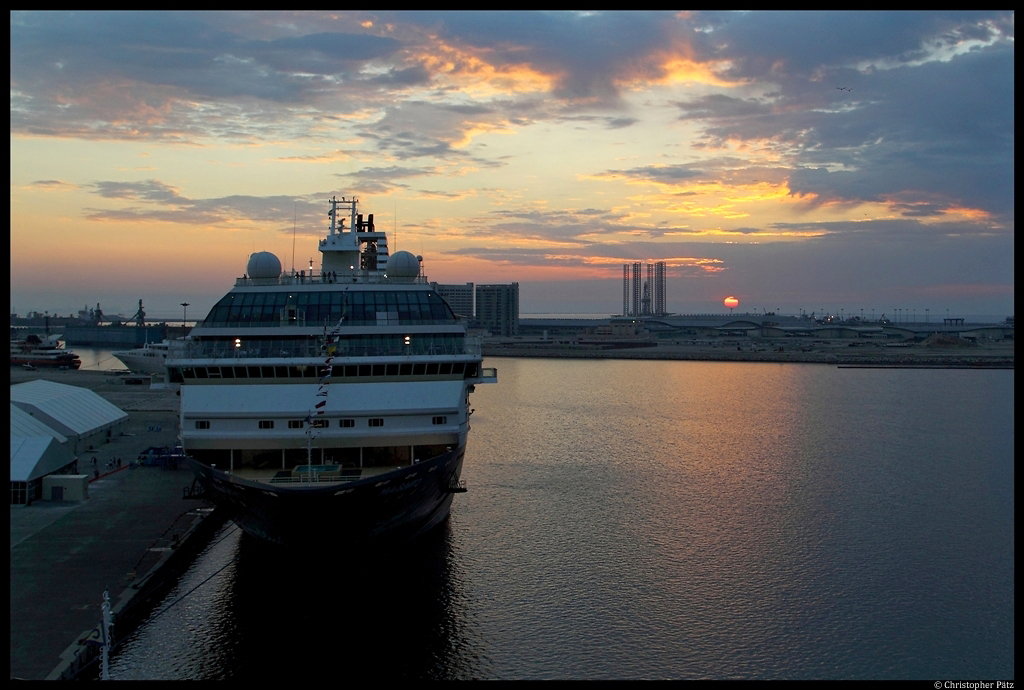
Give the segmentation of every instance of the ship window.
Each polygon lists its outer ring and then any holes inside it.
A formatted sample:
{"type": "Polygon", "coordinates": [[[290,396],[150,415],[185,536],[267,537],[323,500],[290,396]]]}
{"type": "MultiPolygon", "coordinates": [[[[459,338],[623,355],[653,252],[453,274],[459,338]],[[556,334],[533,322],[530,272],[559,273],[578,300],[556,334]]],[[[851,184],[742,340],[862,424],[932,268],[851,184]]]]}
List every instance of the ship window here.
{"type": "Polygon", "coordinates": [[[413,366],[413,375],[419,376],[424,374],[426,366],[425,363],[415,363],[413,366]]]}
{"type": "Polygon", "coordinates": [[[452,373],[452,363],[446,363],[448,362],[440,364],[439,374],[443,375],[447,375],[452,373]]]}
{"type": "Polygon", "coordinates": [[[206,367],[196,367],[195,370],[196,378],[203,379],[208,378],[208,373],[206,367]]]}
{"type": "Polygon", "coordinates": [[[329,424],[329,420],[325,419],[316,419],[311,422],[312,427],[317,428],[326,428],[329,424]]]}
{"type": "Polygon", "coordinates": [[[247,374],[246,367],[233,367],[234,373],[235,378],[246,378],[247,374]]]}
{"type": "Polygon", "coordinates": [[[210,422],[207,420],[197,420],[195,423],[195,429],[210,429],[210,422]]]}
{"type": "Polygon", "coordinates": [[[430,363],[427,365],[426,372],[427,375],[437,375],[438,373],[439,367],[438,363],[430,363]]]}
{"type": "Polygon", "coordinates": [[[288,367],[284,366],[275,366],[275,375],[280,378],[288,378],[288,367]]]}
{"type": "Polygon", "coordinates": [[[221,374],[222,378],[234,378],[234,367],[221,367],[221,374]]]}
{"type": "Polygon", "coordinates": [[[303,425],[303,420],[288,420],[288,428],[290,429],[303,428],[304,424],[303,425]]]}
{"type": "Polygon", "coordinates": [[[339,426],[343,428],[351,428],[355,426],[355,419],[339,419],[339,426]]]}
{"type": "Polygon", "coordinates": [[[411,375],[412,371],[412,363],[402,363],[400,366],[400,375],[405,376],[411,375]]]}
{"type": "Polygon", "coordinates": [[[357,376],[358,371],[356,365],[345,365],[345,377],[352,377],[357,376]]]}
{"type": "Polygon", "coordinates": [[[259,420],[259,429],[270,429],[274,428],[274,420],[259,420]]]}
{"type": "Polygon", "coordinates": [[[371,365],[359,365],[359,376],[364,377],[370,375],[371,371],[371,365]]]}
{"type": "Polygon", "coordinates": [[[385,373],[385,364],[374,364],[372,370],[373,376],[383,376],[385,373]]]}
{"type": "Polygon", "coordinates": [[[384,418],[370,418],[368,421],[368,425],[371,427],[382,427],[384,424],[384,418]]]}
{"type": "Polygon", "coordinates": [[[274,378],[274,368],[271,366],[261,366],[262,378],[274,378]]]}
{"type": "Polygon", "coordinates": [[[447,424],[447,416],[434,416],[432,419],[432,424],[437,425],[443,425],[447,424]]]}
{"type": "Polygon", "coordinates": [[[183,379],[190,379],[195,378],[194,367],[182,367],[181,372],[183,379]]]}
{"type": "Polygon", "coordinates": [[[248,374],[248,378],[260,378],[261,376],[260,371],[260,367],[256,366],[247,366],[248,374]]]}
{"type": "Polygon", "coordinates": [[[397,376],[398,374],[399,364],[388,364],[386,367],[386,376],[397,376]]]}

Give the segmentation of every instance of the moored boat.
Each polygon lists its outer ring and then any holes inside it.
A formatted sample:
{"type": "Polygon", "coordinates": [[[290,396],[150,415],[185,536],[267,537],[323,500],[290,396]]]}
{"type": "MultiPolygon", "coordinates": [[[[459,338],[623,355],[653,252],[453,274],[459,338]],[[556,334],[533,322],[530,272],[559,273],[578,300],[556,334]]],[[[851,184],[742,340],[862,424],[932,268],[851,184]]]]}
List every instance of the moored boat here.
{"type": "Polygon", "coordinates": [[[483,368],[479,338],[468,337],[466,327],[421,275],[420,259],[406,252],[389,253],[386,234],[375,229],[372,214],[364,221],[355,199],[331,199],[329,235],[319,243],[322,260],[319,272],[282,272],[279,259],[266,251],[252,254],[246,272],[183,341],[172,342],[166,364],[170,382],[181,383],[180,441],[206,496],[222,506],[247,533],[277,544],[296,544],[333,538],[348,545],[394,537],[410,537],[432,528],[447,518],[453,495],[466,490],[460,479],[469,429],[468,397],[476,384],[497,382],[496,370],[483,368]]]}
{"type": "Polygon", "coordinates": [[[44,339],[34,334],[29,334],[22,340],[11,340],[11,366],[20,366],[29,365],[36,367],[79,369],[81,365],[81,359],[77,354],[64,348],[59,336],[48,336],[44,339]]]}
{"type": "Polygon", "coordinates": [[[142,348],[113,352],[112,354],[120,360],[132,371],[137,373],[165,375],[166,371],[166,362],[169,345],[169,341],[165,339],[158,343],[145,343],[142,348]]]}

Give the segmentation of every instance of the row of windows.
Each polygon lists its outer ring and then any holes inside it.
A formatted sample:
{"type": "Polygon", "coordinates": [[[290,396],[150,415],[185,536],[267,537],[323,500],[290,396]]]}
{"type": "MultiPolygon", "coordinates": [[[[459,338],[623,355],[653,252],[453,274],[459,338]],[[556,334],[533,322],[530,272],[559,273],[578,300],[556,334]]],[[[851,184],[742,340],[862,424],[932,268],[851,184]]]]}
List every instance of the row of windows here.
{"type": "MultiPolygon", "coordinates": [[[[473,349],[477,342],[476,338],[467,339],[462,333],[351,334],[346,333],[329,345],[330,353],[336,356],[377,356],[463,354],[473,349]]],[[[318,357],[326,353],[327,349],[322,338],[315,336],[302,338],[258,338],[238,337],[197,339],[185,344],[183,352],[179,356],[190,358],[259,357],[318,357]]]]}
{"type": "Polygon", "coordinates": [[[344,323],[351,325],[377,325],[379,313],[390,313],[401,324],[454,323],[455,317],[443,299],[433,291],[398,292],[394,291],[359,291],[355,292],[317,292],[229,293],[213,307],[204,321],[203,326],[290,325],[336,323],[344,316],[344,323]]]}
{"type": "MultiPolygon", "coordinates": [[[[328,428],[330,425],[330,420],[326,419],[314,419],[310,424],[315,428],[328,428]]],[[[341,428],[353,428],[355,425],[355,419],[348,418],[338,420],[338,426],[341,428]]],[[[275,420],[259,420],[258,425],[259,429],[273,429],[275,426],[275,420]]],[[[380,427],[384,426],[384,418],[369,418],[367,421],[369,427],[380,427]]],[[[209,420],[195,420],[195,428],[200,429],[207,430],[211,428],[209,420]]],[[[446,425],[448,418],[446,415],[432,417],[432,425],[446,425]]],[[[304,420],[288,420],[288,429],[304,428],[304,420]]]]}
{"type": "Polygon", "coordinates": [[[310,304],[325,304],[376,305],[381,307],[402,305],[439,303],[441,299],[436,292],[429,290],[399,291],[394,290],[380,291],[345,290],[341,291],[318,291],[232,292],[220,300],[216,306],[256,306],[273,305],[282,306],[289,304],[305,305],[310,304]]]}
{"type": "MultiPolygon", "coordinates": [[[[179,383],[186,380],[203,379],[269,378],[273,379],[290,378],[319,379],[327,373],[328,366],[247,366],[175,367],[170,369],[170,381],[179,383]]],[[[408,376],[439,376],[462,375],[468,379],[477,376],[478,367],[476,363],[451,362],[409,363],[343,365],[329,367],[331,378],[389,377],[408,376]]]]}

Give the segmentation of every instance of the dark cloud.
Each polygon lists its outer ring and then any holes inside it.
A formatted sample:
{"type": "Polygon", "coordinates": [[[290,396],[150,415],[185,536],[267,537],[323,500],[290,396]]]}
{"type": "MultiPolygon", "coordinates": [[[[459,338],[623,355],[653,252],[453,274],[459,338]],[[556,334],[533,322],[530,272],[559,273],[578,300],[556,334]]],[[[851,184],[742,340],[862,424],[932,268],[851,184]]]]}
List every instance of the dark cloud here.
{"type": "Polygon", "coordinates": [[[120,204],[112,208],[83,208],[85,218],[92,221],[136,222],[145,221],[162,221],[197,226],[221,225],[228,229],[243,224],[257,223],[266,224],[290,235],[295,227],[297,234],[321,236],[325,204],[331,193],[320,193],[296,197],[278,195],[262,197],[246,195],[231,195],[222,197],[193,199],[183,195],[173,188],[157,180],[148,180],[139,182],[100,181],[89,185],[99,197],[128,204],[120,204]]]}
{"type": "Polygon", "coordinates": [[[388,87],[403,89],[429,80],[422,67],[394,64],[383,74],[362,73],[368,62],[390,57],[401,47],[397,39],[360,33],[323,32],[258,40],[238,33],[217,14],[160,12],[87,12],[83,13],[14,13],[11,25],[11,132],[91,138],[190,140],[206,136],[242,138],[277,136],[294,125],[293,106],[318,104],[344,86],[350,98],[324,108],[322,117],[362,107],[372,91],[388,87]]]}
{"type": "Polygon", "coordinates": [[[693,101],[679,102],[675,104],[683,111],[679,119],[707,119],[712,118],[717,120],[733,118],[747,118],[753,116],[770,115],[773,111],[772,106],[757,99],[742,99],[719,94],[709,94],[693,101]]]}
{"type": "MultiPolygon", "coordinates": [[[[699,16],[696,21],[704,30],[697,34],[695,44],[702,55],[727,60],[729,65],[722,75],[731,78],[751,78],[772,80],[788,76],[814,77],[823,69],[831,69],[869,62],[908,64],[924,59],[932,52],[941,48],[949,48],[964,40],[993,40],[1002,32],[1012,34],[1012,13],[922,11],[918,12],[864,11],[777,12],[750,13],[710,13],[699,16]]],[[[825,84],[831,87],[848,84],[825,84]]]]}
{"type": "Polygon", "coordinates": [[[678,49],[690,31],[686,26],[676,21],[670,12],[521,12],[417,12],[398,15],[401,20],[428,27],[446,40],[484,52],[488,61],[498,67],[525,65],[556,78],[555,97],[569,101],[608,105],[620,105],[619,80],[642,75],[657,77],[662,75],[661,57],[678,49]]]}
{"type": "Polygon", "coordinates": [[[935,209],[965,206],[1012,218],[1013,209],[1013,58],[1012,27],[1001,14],[929,13],[866,13],[777,13],[718,16],[702,48],[732,64],[727,76],[762,79],[779,87],[765,96],[746,98],[716,94],[678,103],[681,118],[699,122],[708,148],[737,141],[767,142],[791,168],[790,189],[796,195],[814,195],[816,202],[893,201],[897,203],[931,203],[935,209]],[[991,42],[955,55],[949,51],[964,39],[991,42]]]}
{"type": "Polygon", "coordinates": [[[418,177],[433,174],[434,170],[430,168],[412,168],[397,166],[389,166],[387,167],[378,167],[364,168],[351,173],[337,173],[336,175],[349,180],[352,191],[364,194],[385,194],[397,189],[407,189],[409,185],[393,181],[401,178],[418,177]]]}

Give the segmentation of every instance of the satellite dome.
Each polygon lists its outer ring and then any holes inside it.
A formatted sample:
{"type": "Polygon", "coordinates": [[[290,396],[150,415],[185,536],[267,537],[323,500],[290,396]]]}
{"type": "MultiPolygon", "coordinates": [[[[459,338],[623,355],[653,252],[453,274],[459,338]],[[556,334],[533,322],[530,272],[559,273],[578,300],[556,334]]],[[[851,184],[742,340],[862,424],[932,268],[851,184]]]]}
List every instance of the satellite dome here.
{"type": "Polygon", "coordinates": [[[247,272],[250,278],[257,279],[275,279],[279,278],[282,268],[280,260],[273,253],[264,251],[251,254],[247,266],[247,272]]]}
{"type": "Polygon", "coordinates": [[[386,269],[388,277],[404,281],[416,278],[419,274],[420,265],[416,256],[406,251],[398,251],[389,256],[386,269]]]}

